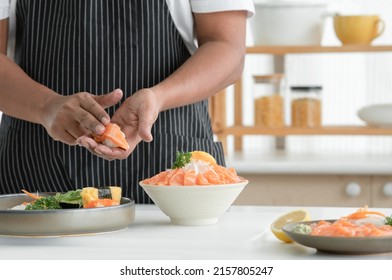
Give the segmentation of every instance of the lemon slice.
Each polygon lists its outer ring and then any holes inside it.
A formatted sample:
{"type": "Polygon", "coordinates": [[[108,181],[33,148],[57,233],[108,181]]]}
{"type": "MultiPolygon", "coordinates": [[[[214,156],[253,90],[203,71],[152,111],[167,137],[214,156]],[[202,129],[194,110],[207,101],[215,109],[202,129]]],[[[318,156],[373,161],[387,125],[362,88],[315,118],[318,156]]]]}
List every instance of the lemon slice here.
{"type": "Polygon", "coordinates": [[[213,165],[217,164],[216,163],[216,161],[214,157],[208,153],[203,151],[194,151],[190,153],[192,154],[192,155],[191,159],[204,161],[209,163],[213,165]]]}
{"type": "Polygon", "coordinates": [[[282,228],[286,225],[290,223],[295,223],[309,221],[310,219],[310,213],[305,209],[300,209],[292,211],[280,216],[273,221],[270,227],[271,230],[274,235],[280,240],[284,242],[289,243],[293,242],[293,240],[283,232],[282,228]]]}

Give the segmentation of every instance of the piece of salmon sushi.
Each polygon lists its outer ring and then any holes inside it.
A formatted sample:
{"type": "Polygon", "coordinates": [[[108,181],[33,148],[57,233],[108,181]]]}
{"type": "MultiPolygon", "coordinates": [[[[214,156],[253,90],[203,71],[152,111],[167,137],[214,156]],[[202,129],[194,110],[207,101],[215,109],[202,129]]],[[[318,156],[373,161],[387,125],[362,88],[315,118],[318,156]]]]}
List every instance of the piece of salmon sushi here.
{"type": "Polygon", "coordinates": [[[111,123],[106,126],[104,133],[101,135],[94,135],[94,139],[97,143],[101,143],[111,148],[121,148],[125,150],[129,149],[129,145],[127,141],[126,142],[125,134],[123,133],[118,125],[114,123],[111,123]]]}

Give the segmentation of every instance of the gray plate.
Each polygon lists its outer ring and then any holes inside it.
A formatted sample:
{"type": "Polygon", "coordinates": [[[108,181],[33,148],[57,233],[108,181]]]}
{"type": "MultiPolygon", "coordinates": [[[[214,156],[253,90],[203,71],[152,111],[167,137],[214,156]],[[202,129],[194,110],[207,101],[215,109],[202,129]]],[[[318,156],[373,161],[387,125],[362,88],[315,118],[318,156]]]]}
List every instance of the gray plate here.
{"type": "Polygon", "coordinates": [[[32,200],[24,194],[12,194],[0,196],[0,235],[27,237],[40,237],[61,236],[91,234],[116,231],[127,227],[134,221],[135,213],[135,205],[134,201],[127,198],[122,198],[119,206],[83,209],[38,210],[36,211],[14,210],[7,210],[12,207],[21,204],[25,201],[32,200]]]}
{"type": "MultiPolygon", "coordinates": [[[[383,253],[392,252],[392,236],[386,237],[337,237],[315,236],[305,234],[301,234],[292,232],[295,226],[299,224],[310,224],[319,222],[319,220],[311,221],[298,223],[294,223],[284,226],[282,230],[293,240],[298,243],[305,246],[317,249],[319,251],[337,254],[366,254],[383,253]]],[[[329,222],[333,222],[336,220],[325,220],[329,222]]]]}

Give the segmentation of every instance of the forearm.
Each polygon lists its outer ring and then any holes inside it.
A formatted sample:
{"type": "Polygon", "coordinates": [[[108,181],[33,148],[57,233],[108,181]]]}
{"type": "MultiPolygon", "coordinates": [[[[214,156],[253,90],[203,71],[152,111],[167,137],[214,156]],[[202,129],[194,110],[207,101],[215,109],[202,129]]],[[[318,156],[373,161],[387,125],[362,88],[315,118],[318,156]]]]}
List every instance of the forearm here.
{"type": "Polygon", "coordinates": [[[239,78],[242,72],[244,63],[246,47],[245,43],[246,29],[246,13],[243,11],[235,11],[231,12],[224,12],[201,14],[194,14],[195,22],[195,28],[198,38],[199,48],[193,56],[189,59],[175,72],[165,80],[152,89],[161,108],[161,111],[172,108],[185,105],[205,99],[210,97],[234,82],[239,78]]]}
{"type": "Polygon", "coordinates": [[[31,79],[23,70],[3,54],[0,54],[0,110],[6,114],[22,119],[37,123],[42,123],[42,116],[44,116],[45,109],[44,106],[47,100],[56,95],[55,92],[31,79]]]}
{"type": "Polygon", "coordinates": [[[208,98],[212,96],[236,81],[240,76],[243,69],[245,49],[238,48],[224,41],[212,41],[202,45],[199,49],[190,59],[168,78],[153,88],[154,93],[161,102],[161,111],[168,109],[193,103],[208,98]]]}

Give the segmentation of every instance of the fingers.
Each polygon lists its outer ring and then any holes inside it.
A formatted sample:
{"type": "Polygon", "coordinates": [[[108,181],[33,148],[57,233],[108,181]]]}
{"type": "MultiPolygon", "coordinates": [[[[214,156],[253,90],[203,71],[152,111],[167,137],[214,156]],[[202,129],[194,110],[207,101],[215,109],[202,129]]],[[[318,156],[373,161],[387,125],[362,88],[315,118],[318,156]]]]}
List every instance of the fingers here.
{"type": "MultiPolygon", "coordinates": [[[[154,95],[148,90],[141,90],[136,94],[128,98],[116,112],[111,121],[120,125],[127,138],[130,147],[127,151],[117,148],[110,148],[104,145],[97,143],[90,137],[79,137],[76,142],[87,149],[94,154],[108,160],[117,159],[124,159],[128,157],[140,141],[150,142],[154,139],[151,132],[152,126],[157,118],[159,110],[154,95]]],[[[94,133],[100,134],[99,128],[102,123],[98,122],[102,117],[102,110],[107,107],[112,106],[119,102],[123,96],[123,92],[117,89],[108,94],[100,96],[88,96],[94,99],[94,103],[87,99],[81,103],[85,113],[82,112],[79,118],[81,124],[94,133]]]]}
{"type": "Polygon", "coordinates": [[[66,126],[66,132],[72,136],[75,140],[74,141],[76,141],[76,139],[82,135],[86,135],[91,134],[89,131],[79,124],[75,122],[73,122],[66,126]]]}
{"type": "Polygon", "coordinates": [[[118,148],[110,148],[102,144],[97,143],[91,138],[87,136],[80,136],[76,141],[77,144],[84,147],[89,150],[89,151],[95,155],[105,159],[108,160],[120,159],[124,159],[128,157],[131,152],[131,150],[126,151],[122,149],[118,148]]]}
{"type": "Polygon", "coordinates": [[[154,122],[150,120],[142,117],[139,122],[139,126],[138,131],[139,136],[141,137],[143,141],[147,142],[151,142],[153,139],[153,135],[152,137],[151,131],[153,123],[154,122]]]}
{"type": "Polygon", "coordinates": [[[76,114],[75,118],[81,125],[85,127],[93,133],[97,134],[101,134],[105,131],[105,127],[110,121],[110,117],[100,104],[95,101],[91,95],[87,97],[83,97],[80,102],[80,106],[82,110],[79,110],[76,114]]]}
{"type": "Polygon", "coordinates": [[[106,125],[110,123],[110,117],[104,109],[108,107],[112,106],[118,103],[121,99],[123,95],[122,90],[117,89],[112,92],[106,95],[98,96],[88,95],[87,97],[81,98],[81,106],[85,111],[80,113],[78,121],[84,126],[92,132],[99,135],[103,133],[106,125]]]}
{"type": "Polygon", "coordinates": [[[68,145],[77,145],[76,140],[75,136],[74,136],[67,131],[65,130],[60,130],[58,133],[54,132],[51,135],[52,138],[56,141],[60,141],[68,145]]]}
{"type": "Polygon", "coordinates": [[[159,110],[156,108],[156,104],[155,100],[146,98],[146,101],[142,102],[137,111],[138,113],[138,121],[139,119],[138,127],[138,133],[142,140],[146,142],[151,142],[153,139],[151,132],[152,127],[156,120],[157,119],[159,110]]]}
{"type": "Polygon", "coordinates": [[[98,145],[93,151],[94,154],[107,160],[121,159],[125,159],[129,156],[130,152],[128,151],[126,151],[120,148],[110,148],[104,145],[98,145]]]}
{"type": "Polygon", "coordinates": [[[105,109],[112,106],[116,104],[120,101],[123,96],[123,91],[120,89],[115,89],[115,90],[107,94],[98,96],[94,96],[95,101],[99,104],[105,109]]]}
{"type": "Polygon", "coordinates": [[[105,110],[104,107],[110,106],[117,103],[121,99],[123,94],[121,90],[115,90],[112,92],[102,96],[95,96],[86,92],[77,93],[70,96],[55,95],[51,98],[47,100],[46,108],[48,108],[42,118],[42,124],[53,139],[57,141],[61,141],[72,146],[76,144],[76,139],[83,135],[87,135],[96,134],[100,135],[105,131],[105,127],[110,121],[110,117],[105,110]]]}
{"type": "Polygon", "coordinates": [[[76,145],[76,138],[72,136],[72,135],[68,133],[63,133],[65,134],[61,137],[61,141],[65,143],[66,144],[71,146],[76,145]]]}

